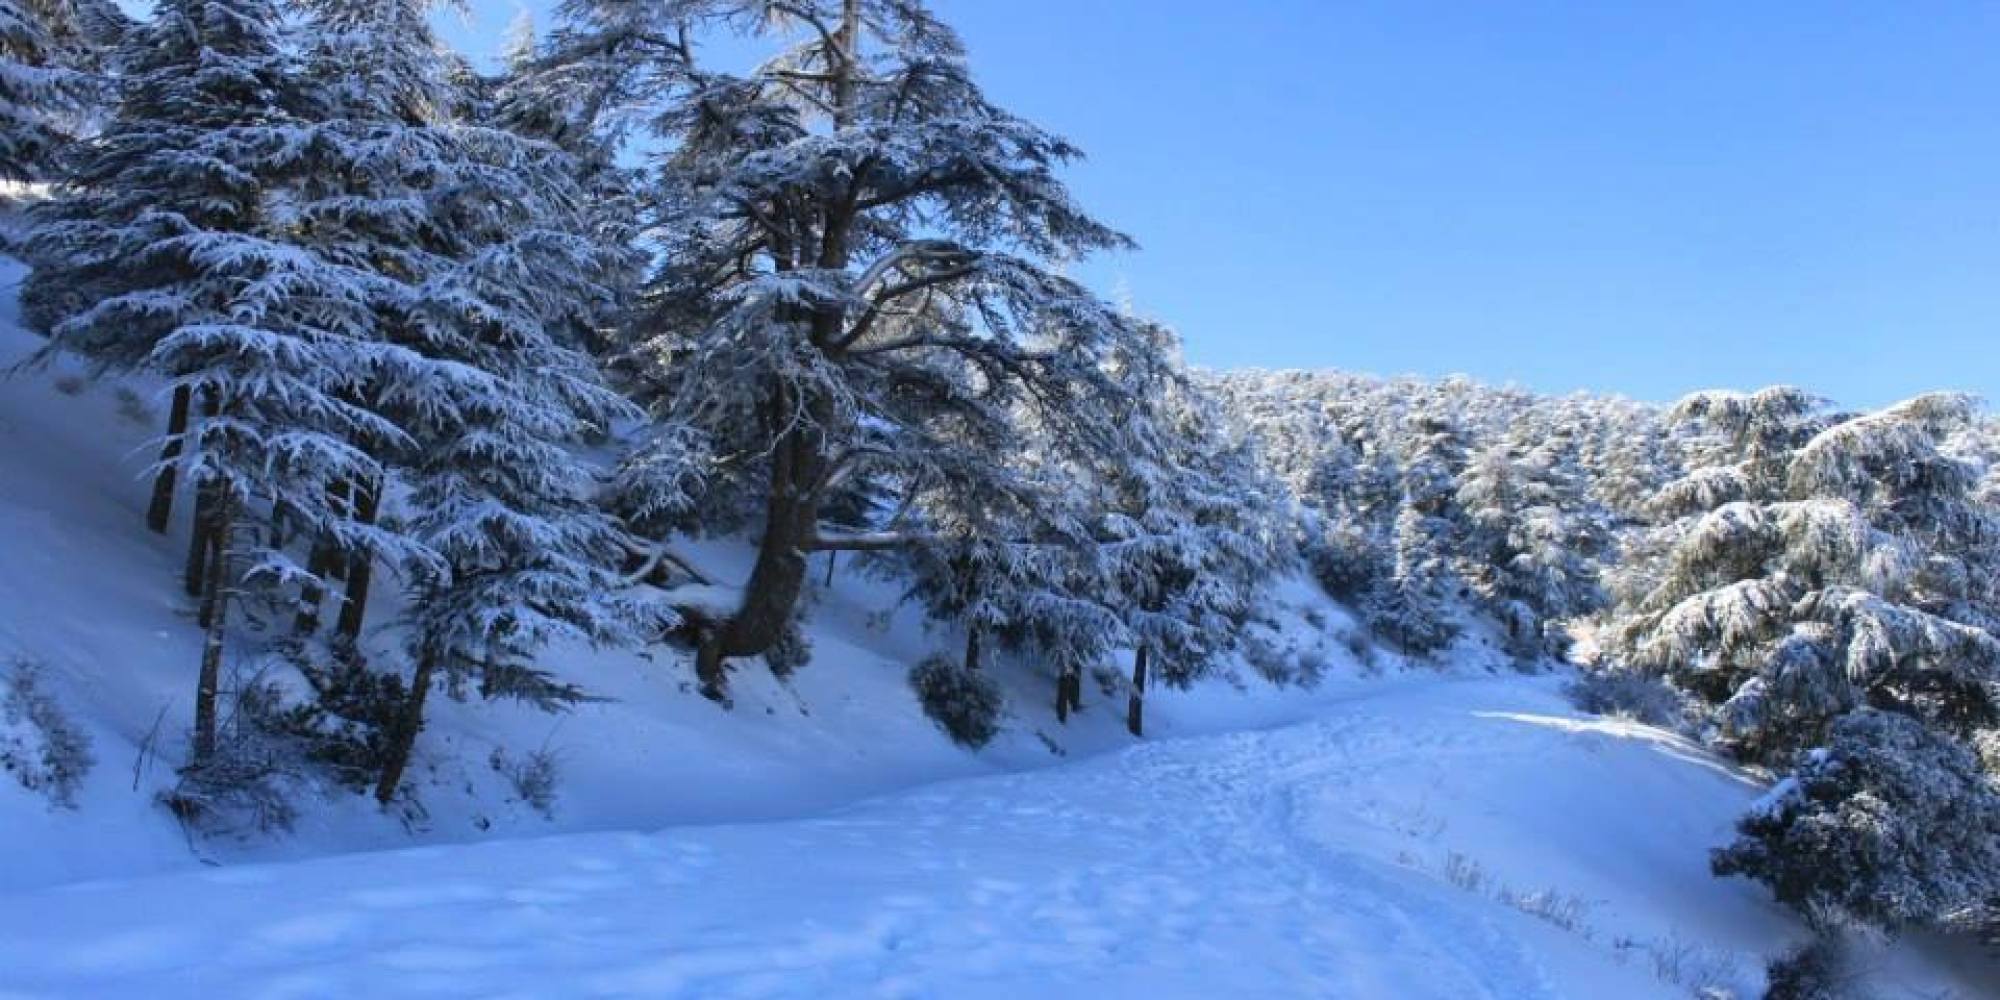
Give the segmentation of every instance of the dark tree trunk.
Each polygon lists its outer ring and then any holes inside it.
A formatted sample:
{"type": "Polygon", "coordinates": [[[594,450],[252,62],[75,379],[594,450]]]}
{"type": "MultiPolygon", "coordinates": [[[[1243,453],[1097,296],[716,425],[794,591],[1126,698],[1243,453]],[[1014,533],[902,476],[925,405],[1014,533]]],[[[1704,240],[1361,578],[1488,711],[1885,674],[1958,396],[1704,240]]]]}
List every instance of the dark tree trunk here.
{"type": "Polygon", "coordinates": [[[339,555],[332,546],[324,538],[316,540],[309,556],[306,569],[311,578],[301,589],[299,608],[294,624],[295,634],[308,637],[319,630],[325,588],[321,582],[331,570],[339,555]]]}
{"type": "Polygon", "coordinates": [[[1057,717],[1059,722],[1066,723],[1070,715],[1081,710],[1082,671],[1080,665],[1071,665],[1064,668],[1057,681],[1057,717]]]}
{"type": "MultiPolygon", "coordinates": [[[[307,572],[313,578],[302,587],[299,611],[294,624],[295,632],[300,635],[311,635],[319,629],[325,593],[324,583],[341,563],[340,554],[331,537],[323,534],[316,538],[308,559],[307,572]]],[[[347,502],[350,494],[346,482],[339,482],[329,490],[332,507],[337,515],[345,515],[347,502]]]]}
{"type": "Polygon", "coordinates": [[[827,567],[824,585],[830,588],[834,582],[838,553],[829,551],[827,554],[827,567]]]}
{"type": "Polygon", "coordinates": [[[1128,703],[1128,711],[1127,722],[1128,730],[1134,737],[1143,737],[1144,700],[1148,676],[1149,646],[1141,644],[1136,651],[1132,677],[1132,686],[1128,703]]]}
{"type": "Polygon", "coordinates": [[[706,637],[697,652],[696,671],[701,695],[726,706],[729,702],[726,659],[760,654],[780,640],[792,619],[808,573],[806,546],[815,534],[820,510],[815,486],[824,466],[818,438],[796,430],[786,433],[773,452],[765,532],[739,608],[706,637]]]}
{"type": "Polygon", "coordinates": [[[435,671],[435,654],[427,653],[420,659],[409,691],[394,726],[375,794],[379,803],[386,806],[393,802],[413,753],[415,742],[423,726],[424,708],[435,671]]]}
{"type": "Polygon", "coordinates": [[[966,672],[976,672],[980,670],[981,658],[981,629],[977,622],[968,624],[964,663],[966,672]]]}
{"type": "Polygon", "coordinates": [[[191,531],[183,578],[184,588],[190,596],[200,597],[206,593],[206,584],[215,534],[214,528],[215,490],[211,484],[204,482],[196,486],[191,531]]]}
{"type": "Polygon", "coordinates": [[[227,491],[216,491],[209,514],[210,532],[215,539],[213,556],[205,573],[200,615],[205,634],[198,679],[194,728],[194,759],[198,763],[207,761],[216,749],[219,678],[227,622],[228,580],[226,547],[224,541],[232,527],[234,500],[227,491]]]}
{"type": "Polygon", "coordinates": [[[177,462],[184,449],[184,436],[188,427],[192,396],[192,388],[184,385],[174,389],[169,417],[166,440],[163,445],[160,460],[161,467],[156,476],[147,515],[148,528],[156,533],[164,533],[168,527],[177,477],[177,462]]]}
{"type": "MultiPolygon", "coordinates": [[[[364,547],[349,555],[344,600],[336,627],[339,634],[352,642],[358,642],[365,617],[374,560],[373,552],[364,547]]],[[[353,492],[355,520],[364,526],[374,524],[378,513],[380,500],[380,483],[356,484],[353,492]]]]}
{"type": "Polygon", "coordinates": [[[782,636],[791,619],[804,584],[807,557],[801,546],[813,522],[802,508],[811,506],[794,498],[773,497],[765,535],[759,547],[758,556],[737,611],[706,638],[697,654],[697,676],[703,697],[728,705],[726,658],[754,656],[772,647],[782,636]]]}

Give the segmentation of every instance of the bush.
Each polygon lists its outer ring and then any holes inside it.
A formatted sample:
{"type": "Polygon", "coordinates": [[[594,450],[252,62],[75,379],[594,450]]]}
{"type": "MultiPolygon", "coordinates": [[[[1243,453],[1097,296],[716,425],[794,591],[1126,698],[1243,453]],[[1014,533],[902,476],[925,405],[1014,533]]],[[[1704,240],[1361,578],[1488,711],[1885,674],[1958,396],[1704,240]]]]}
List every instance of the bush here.
{"type": "Polygon", "coordinates": [[[328,652],[312,646],[285,649],[288,662],[309,689],[309,694],[270,680],[262,672],[247,676],[232,690],[211,757],[185,765],[176,786],[160,799],[189,829],[208,835],[239,835],[288,831],[298,814],[292,800],[302,793],[323,794],[336,787],[359,793],[370,792],[383,770],[391,734],[407,697],[408,685],[398,676],[373,671],[350,649],[328,652]]]}
{"type": "Polygon", "coordinates": [[[932,655],[912,669],[909,679],[925,714],[956,742],[972,749],[983,747],[998,733],[1003,698],[997,685],[984,674],[966,669],[959,662],[942,655],[932,655]]]}
{"type": "Polygon", "coordinates": [[[181,768],[177,786],[161,794],[160,800],[189,830],[206,835],[240,836],[289,831],[299,815],[292,801],[299,790],[310,786],[313,766],[304,743],[287,727],[297,715],[297,707],[287,705],[280,687],[257,679],[237,690],[229,715],[219,728],[214,752],[181,768]]]}
{"type": "Polygon", "coordinates": [[[1336,530],[1330,532],[1307,553],[1307,562],[1313,576],[1326,593],[1337,600],[1353,603],[1368,593],[1384,575],[1390,562],[1388,554],[1361,532],[1349,530],[1336,530]]]}
{"type": "Polygon", "coordinates": [[[1565,688],[1565,693],[1576,707],[1591,714],[1629,718],[1650,725],[1669,728],[1678,726],[1684,719],[1684,698],[1660,680],[1627,671],[1589,670],[1582,673],[1565,688]]]}
{"type": "Polygon", "coordinates": [[[349,650],[324,659],[302,655],[296,663],[313,693],[309,701],[288,705],[274,688],[250,706],[256,715],[251,724],[266,737],[285,737],[295,741],[306,761],[325,768],[338,783],[355,791],[370,791],[385,766],[390,737],[408,696],[408,685],[397,675],[372,671],[349,650]]]}
{"type": "Polygon", "coordinates": [[[796,621],[787,626],[778,639],[762,656],[771,672],[780,679],[786,679],[810,662],[812,655],[812,644],[802,628],[796,621]]]}
{"type": "Polygon", "coordinates": [[[1853,985],[1856,977],[1850,952],[1840,938],[1820,934],[1771,960],[1766,970],[1767,987],[1764,1000],[1850,1000],[1854,995],[1853,985]]]}
{"type": "Polygon", "coordinates": [[[1832,911],[1887,930],[1916,925],[1956,931],[1991,932],[2000,895],[2000,792],[1969,749],[1905,716],[1863,708],[1837,720],[1828,734],[1828,747],[1802,753],[1794,775],[1782,782],[1738,824],[1739,839],[1712,855],[1718,875],[1743,875],[1766,883],[1780,901],[1811,913],[1832,911]]]}
{"type": "Polygon", "coordinates": [[[25,788],[43,795],[58,807],[75,809],[75,793],[95,763],[88,734],[77,728],[42,686],[40,666],[25,660],[16,660],[6,680],[6,697],[0,701],[0,769],[12,774],[25,788]]]}
{"type": "Polygon", "coordinates": [[[559,772],[558,762],[554,752],[546,748],[532,752],[522,759],[517,759],[508,754],[504,748],[496,747],[489,757],[489,766],[508,781],[518,800],[532,808],[545,819],[553,819],[559,772]]]}

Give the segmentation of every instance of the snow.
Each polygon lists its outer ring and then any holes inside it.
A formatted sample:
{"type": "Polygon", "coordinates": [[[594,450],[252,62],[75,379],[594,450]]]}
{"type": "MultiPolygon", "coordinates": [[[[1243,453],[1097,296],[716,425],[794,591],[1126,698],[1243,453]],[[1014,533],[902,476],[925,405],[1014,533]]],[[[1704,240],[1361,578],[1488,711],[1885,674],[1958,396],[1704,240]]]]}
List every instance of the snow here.
{"type": "Polygon", "coordinates": [[[1749,885],[1710,879],[1697,844],[1714,843],[1757,789],[1692,746],[1637,725],[1575,717],[1547,684],[1511,680],[1385,684],[1288,727],[1150,743],[1051,770],[940,783],[804,819],[425,848],[76,885],[13,895],[0,904],[0,986],[34,995],[269,996],[436,995],[893,996],[1284,995],[1409,998],[1683,997],[1702,984],[1756,996],[1762,959],[1800,930],[1749,885]],[[1583,901],[1578,927],[1565,929],[1503,901],[1541,890],[1583,901]],[[1454,853],[1486,874],[1487,885],[1458,885],[1444,874],[1454,853]],[[1670,983],[1659,972],[1668,953],[1714,982],[1670,983]]]}
{"type": "MultiPolygon", "coordinates": [[[[151,419],[124,417],[159,401],[69,381],[64,368],[0,380],[0,663],[24,655],[91,739],[100,763],[67,811],[0,779],[0,996],[1013,996],[1030,989],[1047,996],[1686,997],[1705,984],[1755,997],[1764,960],[1805,931],[1758,886],[1709,876],[1706,855],[1763,789],[1694,745],[1640,725],[1575,714],[1549,677],[1490,676],[1470,657],[1450,671],[1361,668],[1337,642],[1353,618],[1294,580],[1273,595],[1290,624],[1281,642],[1328,658],[1328,680],[1312,692],[1216,680],[1149,698],[1147,741],[1122,733],[1122,702],[1089,687],[1085,712],[1063,728],[1050,720],[1051,677],[1008,671],[1006,731],[977,756],[958,749],[917,712],[904,672],[923,655],[958,640],[924,632],[920,613],[840,563],[837,586],[816,596],[809,623],[815,658],[786,685],[751,663],[734,676],[732,713],[699,699],[677,654],[554,650],[545,665],[606,699],[555,717],[518,705],[437,701],[412,779],[428,813],[399,819],[347,793],[309,800],[294,833],[246,843],[189,842],[153,799],[182,755],[198,636],[174,583],[184,538],[152,536],[141,524],[151,419]],[[553,819],[517,802],[485,761],[496,747],[518,756],[541,746],[556,753],[562,774],[553,819]]],[[[1888,995],[2000,996],[1990,966],[1923,941],[1870,957],[1888,995]]],[[[715,540],[686,553],[725,588],[748,568],[744,546],[715,540]]],[[[38,343],[0,315],[0,367],[38,343]]]]}
{"type": "MultiPolygon", "coordinates": [[[[1527,697],[1516,682],[1389,687],[1297,727],[1152,744],[1053,771],[947,783],[801,821],[543,839],[375,854],[55,889],[15,897],[0,913],[0,979],[14,988],[74,995],[165,987],[170,995],[354,995],[368,990],[490,996],[544,986],[575,994],[1001,996],[1029,986],[1070,996],[1097,993],[1443,997],[1670,996],[1675,992],[1603,944],[1562,932],[1445,883],[1428,868],[1447,844],[1483,845],[1500,878],[1548,877],[1576,865],[1536,866],[1589,836],[1553,802],[1489,793],[1497,772],[1551,772],[1551,755],[1608,757],[1600,771],[1636,771],[1638,779],[1591,805],[1610,817],[1647,792],[1735,791],[1729,776],[1664,755],[1648,740],[1542,723],[1552,699],[1527,697]],[[1561,837],[1523,840],[1524,825],[1561,837]]],[[[1694,863],[1680,834],[1714,837],[1734,795],[1710,796],[1718,807],[1596,846],[1585,890],[1621,919],[1637,885],[1694,863]]],[[[1723,931],[1772,932],[1785,924],[1744,890],[1695,877],[1701,896],[1730,900],[1723,931]]]]}

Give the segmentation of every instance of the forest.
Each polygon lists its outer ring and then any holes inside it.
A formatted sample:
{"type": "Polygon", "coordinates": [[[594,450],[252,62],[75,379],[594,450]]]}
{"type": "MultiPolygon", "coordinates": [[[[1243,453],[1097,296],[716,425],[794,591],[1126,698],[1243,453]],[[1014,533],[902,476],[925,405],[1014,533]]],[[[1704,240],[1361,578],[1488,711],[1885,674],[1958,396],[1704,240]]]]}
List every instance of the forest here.
{"type": "MultiPolygon", "coordinates": [[[[746,672],[827,671],[801,618],[819,597],[864,579],[893,586],[942,638],[907,678],[920,709],[971,752],[1005,726],[1001,677],[1047,691],[1026,713],[1061,726],[1108,672],[1131,736],[1148,734],[1148,692],[1187,688],[1245,660],[1262,684],[1312,686],[1312,664],[1267,654],[1272,586],[1296,575],[1356,615],[1355,647],[1442,669],[1485,636],[1522,675],[1562,674],[1578,707],[1682,734],[1771,785],[1708,860],[1716,875],[1752,879],[1817,929],[1939,933],[2000,944],[2000,422],[1973,396],[1943,391],[1860,411],[1794,386],[1704,391],[1665,405],[1438,379],[1190,367],[1171,325],[1078,280],[1076,264],[1134,241],[1074,199],[1062,176],[1083,151],[988,98],[956,33],[922,0],[568,0],[542,31],[523,23],[495,68],[445,47],[424,0],[161,0],[143,21],[108,0],[0,2],[0,170],[14,191],[5,250],[27,265],[20,315],[44,343],[0,393],[73,361],[94,381],[157,392],[143,531],[179,546],[172,580],[202,654],[184,665],[187,740],[161,807],[198,836],[253,828],[275,837],[299,815],[286,787],[308,770],[393,812],[421,807],[411,768],[437,700],[519,702],[560,714],[597,696],[546,661],[554,644],[649,650],[724,714],[746,672]],[[738,538],[755,553],[741,583],[718,580],[689,546],[738,538]],[[247,643],[286,666],[247,677],[235,661],[247,643]],[[748,65],[705,58],[723,37],[758,50],[748,65]]],[[[53,723],[45,759],[65,757],[53,723]]]]}

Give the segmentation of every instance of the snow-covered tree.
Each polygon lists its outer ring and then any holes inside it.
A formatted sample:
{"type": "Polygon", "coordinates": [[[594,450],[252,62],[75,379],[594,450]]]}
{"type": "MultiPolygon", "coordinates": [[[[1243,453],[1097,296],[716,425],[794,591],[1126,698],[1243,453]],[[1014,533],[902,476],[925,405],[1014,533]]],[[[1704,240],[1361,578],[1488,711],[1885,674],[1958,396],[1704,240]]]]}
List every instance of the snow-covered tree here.
{"type": "MultiPolygon", "coordinates": [[[[353,388],[353,399],[395,426],[397,433],[357,441],[388,470],[389,478],[352,484],[362,494],[394,491],[393,527],[404,551],[389,555],[411,591],[402,625],[414,674],[390,739],[376,792],[385,804],[396,795],[434,683],[475,678],[483,695],[521,698],[551,708],[581,695],[532,665],[532,655],[553,639],[600,640],[624,634],[632,611],[620,600],[615,569],[625,554],[623,534],[595,504],[596,479],[576,449],[627,409],[604,385],[583,342],[615,307],[606,281],[620,255],[594,240],[567,155],[549,145],[459,119],[467,105],[455,96],[455,66],[429,33],[427,3],[314,0],[308,61],[318,103],[308,148],[314,166],[290,207],[298,239],[319,257],[365,273],[357,292],[367,311],[367,336],[385,359],[353,388]],[[348,69],[356,52],[371,54],[363,72],[348,69]]],[[[363,567],[377,553],[365,547],[353,552],[363,567]]]]}
{"type": "Polygon", "coordinates": [[[1459,562],[1460,572],[1506,631],[1512,653],[1531,660],[1562,649],[1562,643],[1550,631],[1556,623],[1598,610],[1605,600],[1597,576],[1610,540],[1604,519],[1587,498],[1583,478],[1567,453],[1569,424],[1548,428],[1531,421],[1506,440],[1488,446],[1477,455],[1459,479],[1456,500],[1467,521],[1459,562]]]}
{"type": "Polygon", "coordinates": [[[354,273],[319,260],[286,240],[285,197],[301,162],[301,97],[292,87],[294,68],[279,37],[280,12],[260,0],[164,0],[151,20],[133,31],[119,56],[126,73],[120,102],[104,133],[83,150],[76,175],[57,200],[38,207],[29,251],[37,266],[23,294],[60,349],[82,354],[102,373],[156,373],[174,385],[177,423],[170,427],[159,476],[171,496],[173,468],[185,469],[199,499],[190,563],[207,637],[196,698],[195,752],[200,759],[215,747],[217,686],[229,605],[249,579],[284,582],[303,575],[271,533],[250,528],[281,507],[289,524],[363,545],[376,533],[327,500],[334,484],[378,478],[380,463],[350,442],[365,437],[397,438],[400,431],[354,402],[354,389],[381,357],[364,340],[369,318],[354,273]]]}
{"type": "Polygon", "coordinates": [[[1286,512],[1274,483],[1265,475],[1253,447],[1197,387],[1176,378],[1159,398],[1170,465],[1157,468],[1127,465],[1104,478],[1113,488],[1111,510],[1100,531],[1119,606],[1135,646],[1127,713],[1128,731],[1143,736],[1145,692],[1151,680],[1182,688],[1207,675],[1237,645],[1269,580],[1287,566],[1290,539],[1282,521],[1286,512]]]}
{"type": "Polygon", "coordinates": [[[107,94],[108,82],[103,73],[106,57],[128,25],[116,6],[104,0],[0,0],[0,181],[55,181],[61,176],[55,161],[62,151],[87,131],[107,94]]]}
{"type": "Polygon", "coordinates": [[[1408,440],[1401,481],[1403,497],[1391,538],[1393,562],[1389,572],[1379,580],[1363,600],[1371,628],[1403,651],[1422,657],[1451,645],[1461,631],[1451,612],[1452,601],[1464,584],[1455,571],[1452,557],[1467,526],[1456,498],[1457,480],[1467,463],[1466,443],[1459,424],[1445,416],[1423,412],[1409,419],[1404,430],[1408,440]]]}
{"type": "Polygon", "coordinates": [[[1755,409],[1734,397],[1683,404],[1680,412],[1707,423],[1719,411],[1724,464],[1699,468],[1661,494],[1666,509],[1716,504],[1684,520],[1655,585],[1619,626],[1620,651],[1628,662],[1657,671],[1715,705],[1719,738],[1752,760],[1778,760],[1815,743],[1830,720],[1863,705],[1904,712],[1960,735],[1994,717],[2000,702],[2000,643],[1989,630],[1994,610],[1995,512],[1976,499],[1977,470],[1939,450],[1942,442],[1973,415],[1968,399],[1947,395],[1922,396],[1873,414],[1845,419],[1805,437],[1792,425],[1824,423],[1793,394],[1774,425],[1747,431],[1740,415],[1755,409]]]}
{"type": "Polygon", "coordinates": [[[1458,583],[1445,556],[1448,545],[1449,522],[1413,504],[1406,504],[1396,518],[1393,540],[1393,561],[1389,570],[1364,596],[1363,606],[1370,629],[1402,651],[1417,656],[1429,656],[1451,645],[1462,632],[1452,613],[1452,595],[1458,583]]]}
{"type": "Polygon", "coordinates": [[[1827,734],[1825,745],[1803,753],[1795,771],[1741,821],[1738,840],[1713,855],[1717,874],[1750,876],[1770,886],[1778,899],[1812,913],[1833,909],[1890,928],[1914,926],[1989,934],[2000,932],[2000,782],[1963,744],[1941,736],[1908,716],[1862,708],[1839,719],[1827,734]]]}
{"type": "Polygon", "coordinates": [[[707,440],[692,461],[713,462],[719,475],[751,483],[762,506],[760,552],[740,604],[702,638],[696,668],[706,695],[724,699],[726,660],[762,653],[789,631],[812,552],[893,548],[912,541],[903,531],[829,531],[823,517],[829,493],[861,477],[932,506],[977,506],[999,491],[1042,487],[999,461],[1028,435],[1079,457],[1145,453],[1156,448],[1143,407],[1152,347],[1135,322],[1058,270],[1087,252],[1128,246],[1126,238],[1081,212],[1054,173],[1076,148],[991,103],[971,79],[958,37],[917,0],[737,0],[640,5],[578,0],[553,38],[544,84],[651,106],[653,130],[670,151],[653,189],[660,267],[648,285],[637,355],[659,398],[660,418],[697,429],[707,440]],[[740,76],[702,67],[691,39],[714,27],[739,27],[782,48],[740,76]]]}

